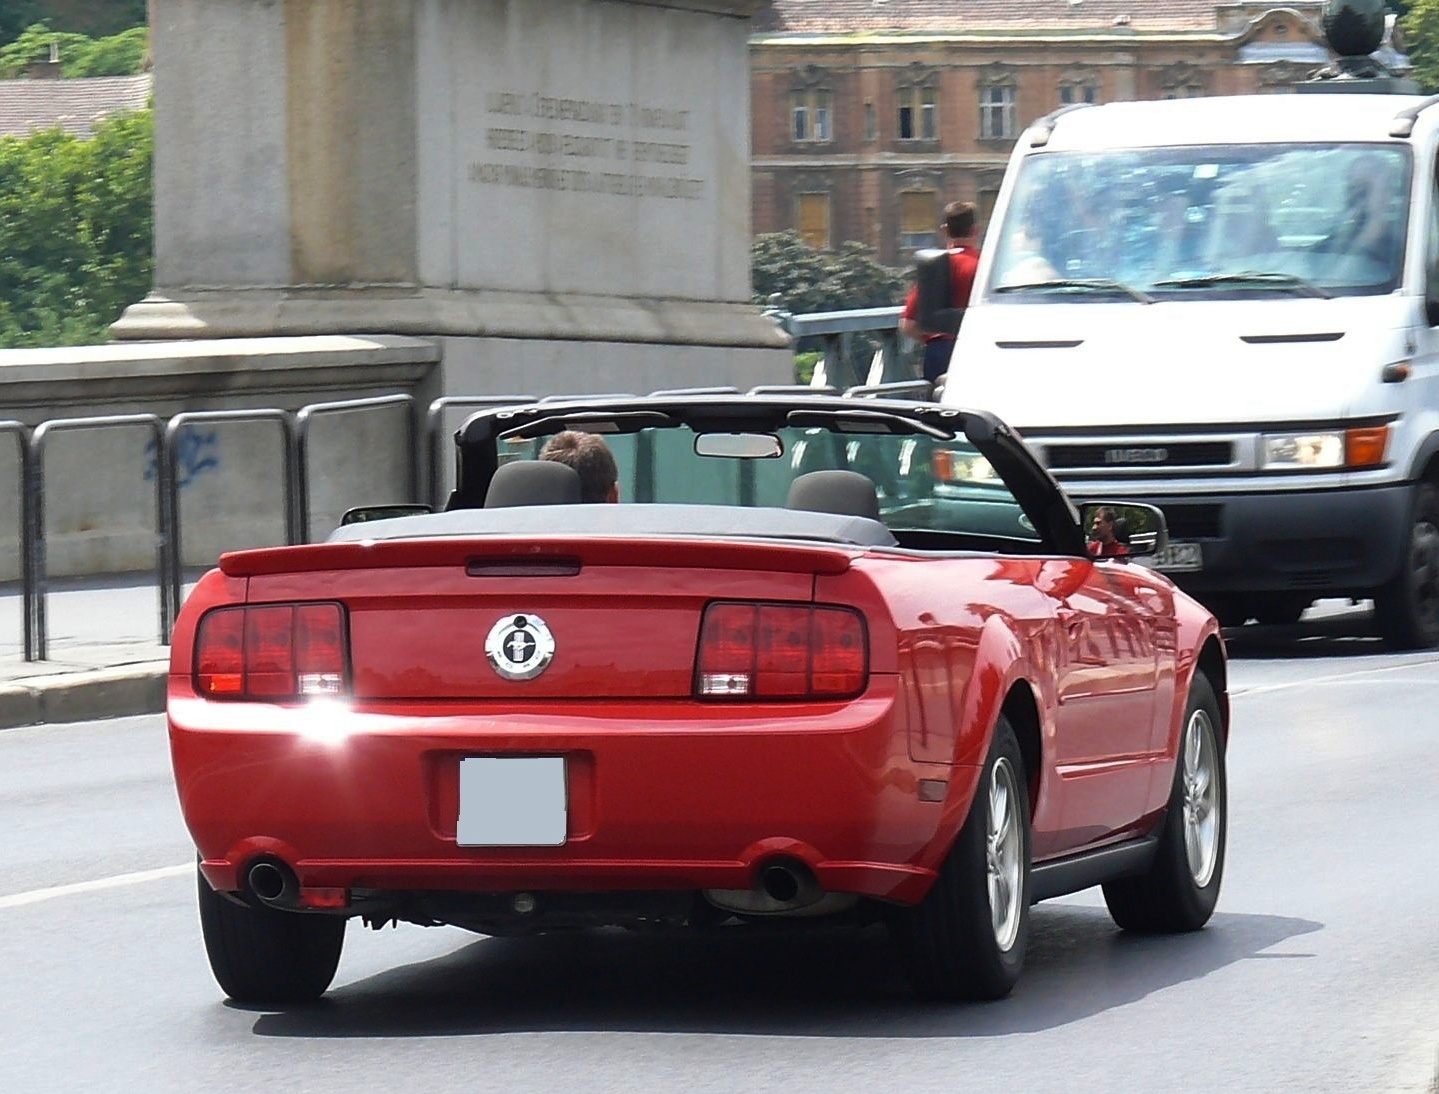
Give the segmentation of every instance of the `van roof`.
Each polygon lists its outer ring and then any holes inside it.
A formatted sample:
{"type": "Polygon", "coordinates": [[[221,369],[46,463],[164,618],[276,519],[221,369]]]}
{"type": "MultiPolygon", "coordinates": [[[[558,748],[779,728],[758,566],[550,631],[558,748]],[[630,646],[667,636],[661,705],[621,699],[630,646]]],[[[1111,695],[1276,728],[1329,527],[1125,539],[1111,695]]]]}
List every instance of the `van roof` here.
{"type": "MultiPolygon", "coordinates": [[[[1397,117],[1428,102],[1424,97],[1386,94],[1287,94],[1122,102],[1069,110],[1051,121],[1053,128],[1045,147],[1050,150],[1090,150],[1110,148],[1301,141],[1391,141],[1404,139],[1405,133],[1393,133],[1397,117]]],[[[1439,122],[1439,109],[1421,113],[1413,129],[1433,129],[1439,122]]],[[[1029,145],[1033,129],[1020,140],[1020,148],[1029,145]]]]}

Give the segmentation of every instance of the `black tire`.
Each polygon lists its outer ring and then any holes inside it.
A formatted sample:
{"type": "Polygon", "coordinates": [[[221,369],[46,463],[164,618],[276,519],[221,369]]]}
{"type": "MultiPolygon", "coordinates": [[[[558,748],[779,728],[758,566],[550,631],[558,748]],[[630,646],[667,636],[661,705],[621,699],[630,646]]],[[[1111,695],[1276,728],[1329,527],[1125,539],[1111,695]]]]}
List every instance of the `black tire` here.
{"type": "Polygon", "coordinates": [[[1398,572],[1391,581],[1375,593],[1375,615],[1379,631],[1386,645],[1395,649],[1425,649],[1439,646],[1439,491],[1430,483],[1421,483],[1416,488],[1407,546],[1398,572]]]}
{"type": "Polygon", "coordinates": [[[932,888],[918,905],[893,912],[888,924],[910,982],[921,997],[940,1000],[994,1000],[1008,996],[1019,979],[1027,946],[1030,884],[1030,814],[1026,774],[1018,744],[1008,721],[1001,715],[970,812],[932,888]],[[1000,846],[996,847],[995,870],[991,871],[990,843],[997,827],[1000,846]],[[991,911],[996,899],[1003,903],[1003,914],[997,917],[991,911]]]}
{"type": "Polygon", "coordinates": [[[327,990],[335,975],[342,948],[346,920],[339,916],[294,912],[240,904],[213,890],[203,876],[198,877],[198,902],[205,947],[214,977],[227,996],[243,1003],[286,1004],[315,1000],[327,990]]]}
{"type": "Polygon", "coordinates": [[[1170,799],[1153,862],[1145,875],[1106,882],[1102,890],[1113,920],[1123,929],[1144,933],[1172,933],[1202,929],[1213,913],[1222,881],[1227,835],[1227,780],[1225,772],[1225,749],[1220,710],[1211,684],[1201,670],[1196,672],[1191,685],[1177,755],[1170,799]]]}

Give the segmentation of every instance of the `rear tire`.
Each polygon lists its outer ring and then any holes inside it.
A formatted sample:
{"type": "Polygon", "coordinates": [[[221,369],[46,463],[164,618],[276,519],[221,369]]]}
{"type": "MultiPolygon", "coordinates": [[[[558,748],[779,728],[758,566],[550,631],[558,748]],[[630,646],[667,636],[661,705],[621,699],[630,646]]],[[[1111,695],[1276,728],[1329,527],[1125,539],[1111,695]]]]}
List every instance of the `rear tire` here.
{"type": "Polygon", "coordinates": [[[1008,996],[1019,979],[1027,945],[1030,884],[1030,816],[1026,774],[1017,741],[1007,719],[1000,717],[970,812],[930,891],[919,904],[893,913],[889,926],[909,979],[920,997],[939,1000],[994,1000],[1008,996]]]}
{"type": "Polygon", "coordinates": [[[239,1002],[285,1004],[314,1000],[325,992],[334,978],[342,948],[346,921],[340,916],[294,912],[239,904],[213,890],[202,874],[198,879],[198,903],[204,943],[214,977],[227,996],[239,1002]]]}
{"type": "Polygon", "coordinates": [[[1420,483],[1415,490],[1414,511],[1406,549],[1398,572],[1391,581],[1375,593],[1375,618],[1385,645],[1395,649],[1425,649],[1439,646],[1439,491],[1431,483],[1420,483]]]}
{"type": "Polygon", "coordinates": [[[1173,933],[1199,930],[1213,914],[1221,885],[1227,836],[1227,785],[1221,716],[1213,688],[1202,671],[1196,671],[1191,687],[1177,755],[1170,799],[1153,862],[1145,875],[1104,883],[1103,894],[1113,920],[1123,929],[1143,933],[1173,933]]]}

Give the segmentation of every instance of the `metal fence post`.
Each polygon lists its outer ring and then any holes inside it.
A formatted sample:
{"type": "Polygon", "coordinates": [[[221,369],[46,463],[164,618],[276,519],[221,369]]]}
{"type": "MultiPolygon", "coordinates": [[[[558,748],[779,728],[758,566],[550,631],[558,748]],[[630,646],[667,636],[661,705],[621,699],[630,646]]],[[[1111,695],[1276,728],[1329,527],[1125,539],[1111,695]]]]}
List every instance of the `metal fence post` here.
{"type": "MultiPolygon", "coordinates": [[[[30,466],[32,519],[31,562],[35,594],[33,660],[48,660],[47,608],[48,586],[47,540],[45,526],[45,494],[44,453],[49,436],[56,432],[135,426],[147,426],[155,446],[156,472],[156,572],[159,585],[163,586],[166,579],[168,524],[166,510],[165,474],[162,468],[164,460],[164,424],[159,416],[151,414],[134,414],[51,420],[39,425],[30,437],[30,466]]],[[[161,611],[161,644],[168,642],[168,623],[161,611]]]]}

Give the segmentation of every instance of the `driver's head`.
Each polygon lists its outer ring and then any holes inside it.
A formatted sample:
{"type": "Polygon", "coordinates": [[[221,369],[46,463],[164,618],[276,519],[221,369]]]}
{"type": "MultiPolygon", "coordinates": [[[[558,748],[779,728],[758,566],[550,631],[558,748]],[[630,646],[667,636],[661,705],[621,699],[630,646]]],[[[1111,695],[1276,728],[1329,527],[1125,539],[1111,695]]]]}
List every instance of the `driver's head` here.
{"type": "Polygon", "coordinates": [[[586,502],[615,502],[619,500],[617,466],[613,455],[605,441],[597,435],[573,430],[566,430],[555,435],[546,442],[540,454],[540,459],[566,464],[578,473],[581,483],[581,501],[586,502]]]}

